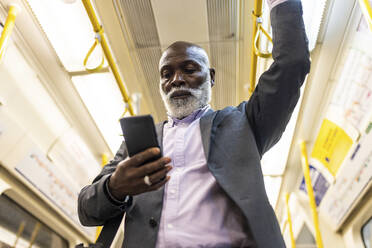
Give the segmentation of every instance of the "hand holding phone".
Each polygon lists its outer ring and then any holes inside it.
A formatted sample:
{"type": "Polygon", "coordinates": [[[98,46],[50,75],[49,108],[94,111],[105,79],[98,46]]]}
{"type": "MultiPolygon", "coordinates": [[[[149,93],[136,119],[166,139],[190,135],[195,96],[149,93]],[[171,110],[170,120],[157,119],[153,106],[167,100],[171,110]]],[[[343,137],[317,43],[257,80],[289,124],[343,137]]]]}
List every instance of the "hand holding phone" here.
{"type": "Polygon", "coordinates": [[[108,183],[110,193],[118,200],[122,200],[128,195],[133,196],[141,193],[155,190],[163,186],[170,178],[167,174],[172,168],[169,164],[172,160],[167,157],[162,157],[161,151],[157,141],[155,127],[151,116],[138,116],[120,119],[129,156],[129,157],[118,164],[108,183]],[[150,185],[146,184],[144,178],[147,176],[151,183],[150,185]]]}

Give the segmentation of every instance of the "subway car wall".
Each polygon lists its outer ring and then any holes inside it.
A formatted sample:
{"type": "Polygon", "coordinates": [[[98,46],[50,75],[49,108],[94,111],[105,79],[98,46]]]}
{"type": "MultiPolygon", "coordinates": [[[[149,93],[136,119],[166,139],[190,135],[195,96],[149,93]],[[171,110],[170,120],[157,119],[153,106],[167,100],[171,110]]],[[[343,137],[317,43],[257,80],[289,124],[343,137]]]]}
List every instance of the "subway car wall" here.
{"type": "MultiPolygon", "coordinates": [[[[91,184],[103,167],[113,159],[123,140],[119,119],[123,117],[151,114],[157,124],[169,118],[159,90],[159,60],[164,50],[175,41],[184,40],[196,44],[205,50],[216,73],[210,105],[213,110],[234,106],[249,99],[262,73],[269,69],[273,61],[271,56],[273,32],[269,14],[282,3],[272,9],[266,0],[139,0],[135,1],[73,0],[0,0],[0,247],[74,247],[81,242],[87,245],[95,242],[103,227],[96,226],[86,227],[80,223],[78,212],[78,197],[82,188],[91,184]]],[[[372,11],[372,0],[301,0],[311,62],[311,68],[302,87],[299,101],[279,142],[261,158],[261,168],[268,200],[276,215],[286,247],[303,247],[372,248],[372,11]]],[[[121,247],[125,237],[125,216],[110,247],[121,247]]]]}

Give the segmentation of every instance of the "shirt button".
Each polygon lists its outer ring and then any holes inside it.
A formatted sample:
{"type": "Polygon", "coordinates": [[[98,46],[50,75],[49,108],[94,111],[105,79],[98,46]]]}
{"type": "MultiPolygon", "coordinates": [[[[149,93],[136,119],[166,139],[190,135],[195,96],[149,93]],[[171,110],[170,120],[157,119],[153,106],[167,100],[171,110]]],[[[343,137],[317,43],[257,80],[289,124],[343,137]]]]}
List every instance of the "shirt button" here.
{"type": "Polygon", "coordinates": [[[175,194],[176,192],[177,191],[173,189],[169,192],[172,194],[175,194]]]}
{"type": "Polygon", "coordinates": [[[151,217],[149,221],[150,226],[153,228],[155,228],[158,224],[156,220],[152,217],[151,217]]]}
{"type": "Polygon", "coordinates": [[[173,226],[172,224],[168,224],[167,226],[170,230],[171,228],[172,230],[173,226]]]}

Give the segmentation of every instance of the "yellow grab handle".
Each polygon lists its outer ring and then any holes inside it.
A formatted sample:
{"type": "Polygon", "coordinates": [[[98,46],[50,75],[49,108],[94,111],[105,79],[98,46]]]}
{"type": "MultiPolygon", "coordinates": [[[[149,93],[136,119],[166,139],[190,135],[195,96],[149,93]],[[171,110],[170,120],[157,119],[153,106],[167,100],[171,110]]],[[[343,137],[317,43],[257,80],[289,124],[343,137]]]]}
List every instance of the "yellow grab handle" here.
{"type": "Polygon", "coordinates": [[[13,29],[15,24],[15,21],[16,17],[20,10],[18,6],[14,5],[11,5],[9,9],[7,18],[5,22],[4,26],[0,39],[0,63],[2,59],[8,42],[13,29]]]}

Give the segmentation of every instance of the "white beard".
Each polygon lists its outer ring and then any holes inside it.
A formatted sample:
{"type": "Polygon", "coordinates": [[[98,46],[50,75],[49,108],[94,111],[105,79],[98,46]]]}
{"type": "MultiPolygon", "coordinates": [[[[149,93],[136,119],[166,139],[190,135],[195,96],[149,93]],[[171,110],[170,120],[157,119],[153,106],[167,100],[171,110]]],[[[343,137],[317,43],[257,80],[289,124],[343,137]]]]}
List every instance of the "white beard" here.
{"type": "Polygon", "coordinates": [[[194,89],[182,86],[180,87],[176,87],[172,88],[170,92],[169,91],[167,95],[162,89],[160,85],[160,93],[168,113],[172,117],[179,119],[181,119],[191,114],[196,110],[201,108],[205,106],[210,102],[211,98],[211,83],[209,79],[202,83],[198,88],[194,89]],[[191,95],[187,97],[182,99],[178,99],[170,98],[171,94],[178,90],[184,90],[190,92],[191,95]]]}

